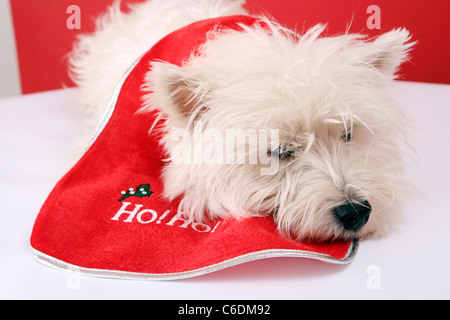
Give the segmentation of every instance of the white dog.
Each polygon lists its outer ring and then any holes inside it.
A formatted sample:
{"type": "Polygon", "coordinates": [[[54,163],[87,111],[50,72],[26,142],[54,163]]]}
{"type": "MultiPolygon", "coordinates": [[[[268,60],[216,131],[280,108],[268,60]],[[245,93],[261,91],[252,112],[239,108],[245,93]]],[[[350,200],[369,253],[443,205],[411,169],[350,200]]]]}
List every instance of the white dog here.
{"type": "MultiPolygon", "coordinates": [[[[323,240],[384,235],[400,212],[400,200],[406,184],[402,177],[405,116],[387,94],[386,90],[412,46],[408,32],[403,29],[393,30],[371,41],[359,34],[347,34],[331,37],[322,36],[325,26],[317,25],[302,35],[297,35],[267,18],[261,18],[265,27],[261,24],[238,31],[228,30],[216,31],[201,48],[201,54],[194,55],[180,67],[162,61],[151,64],[143,87],[143,111],[158,109],[164,121],[164,145],[170,159],[163,174],[165,186],[164,195],[171,200],[182,194],[181,208],[186,215],[198,220],[217,217],[272,216],[283,236],[299,240],[323,240]],[[199,140],[226,139],[229,132],[235,139],[243,134],[248,136],[229,149],[227,142],[208,154],[215,159],[210,162],[204,154],[199,161],[193,161],[199,151],[199,140]],[[263,172],[269,162],[276,165],[271,172],[263,172]],[[237,150],[243,143],[245,147],[243,157],[237,150]],[[252,134],[265,139],[250,139],[252,134]],[[185,154],[179,157],[180,149],[185,154]]],[[[168,33],[198,20],[228,15],[247,15],[242,1],[218,0],[154,0],[132,6],[130,14],[121,13],[118,2],[99,20],[95,34],[81,36],[75,46],[70,59],[72,76],[81,88],[83,103],[89,108],[92,121],[97,122],[107,106],[118,81],[134,61],[168,33]]]]}

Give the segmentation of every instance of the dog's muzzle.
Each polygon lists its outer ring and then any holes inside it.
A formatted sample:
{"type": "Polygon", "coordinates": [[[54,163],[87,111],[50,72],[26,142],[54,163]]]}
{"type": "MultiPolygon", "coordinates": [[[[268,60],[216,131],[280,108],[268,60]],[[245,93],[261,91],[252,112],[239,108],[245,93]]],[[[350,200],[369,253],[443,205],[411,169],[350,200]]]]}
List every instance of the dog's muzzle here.
{"type": "Polygon", "coordinates": [[[368,201],[364,201],[359,203],[350,202],[335,208],[334,213],[335,217],[340,224],[347,230],[356,232],[357,231],[368,222],[369,218],[372,208],[368,201]]]}

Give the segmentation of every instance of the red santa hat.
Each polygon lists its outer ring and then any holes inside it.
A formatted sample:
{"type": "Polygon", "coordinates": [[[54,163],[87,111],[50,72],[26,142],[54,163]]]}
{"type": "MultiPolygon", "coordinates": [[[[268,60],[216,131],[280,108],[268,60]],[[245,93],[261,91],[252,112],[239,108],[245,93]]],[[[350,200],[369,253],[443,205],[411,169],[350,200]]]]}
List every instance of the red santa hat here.
{"type": "Polygon", "coordinates": [[[280,236],[271,218],[226,219],[214,221],[208,224],[188,220],[178,211],[179,199],[169,201],[162,197],[163,184],[160,177],[163,151],[157,133],[148,134],[149,127],[155,117],[155,112],[136,116],[136,111],[140,108],[142,93],[140,88],[151,61],[160,60],[179,65],[206,40],[208,31],[219,28],[230,28],[240,31],[240,25],[251,25],[258,22],[255,18],[244,16],[231,16],[200,21],[180,29],[168,35],[151,48],[130,70],[118,87],[110,107],[98,130],[95,140],[81,159],[57,184],[48,197],[36,219],[31,238],[31,246],[37,260],[51,266],[97,276],[146,279],[175,279],[196,276],[252,260],[273,257],[306,257],[341,264],[351,261],[357,250],[358,240],[315,243],[293,241],[280,236]]]}

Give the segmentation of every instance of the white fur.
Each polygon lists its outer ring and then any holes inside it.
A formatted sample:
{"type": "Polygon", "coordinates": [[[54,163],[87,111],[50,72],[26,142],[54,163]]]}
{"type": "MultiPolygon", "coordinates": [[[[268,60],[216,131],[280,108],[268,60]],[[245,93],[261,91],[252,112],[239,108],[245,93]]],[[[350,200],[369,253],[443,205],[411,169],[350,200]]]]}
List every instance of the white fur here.
{"type": "Polygon", "coordinates": [[[69,69],[71,77],[81,89],[81,102],[86,108],[88,124],[92,127],[100,120],[118,82],[130,66],[134,62],[164,36],[182,27],[199,20],[227,15],[240,14],[247,14],[241,6],[243,0],[230,2],[225,0],[156,0],[130,5],[131,13],[125,14],[120,9],[120,0],[116,0],[106,13],[97,19],[95,33],[80,35],[69,57],[69,69]]]}
{"type": "MultiPolygon", "coordinates": [[[[222,164],[194,163],[176,164],[170,160],[164,170],[165,196],[170,199],[183,195],[181,208],[185,214],[199,220],[211,217],[225,217],[272,216],[282,235],[296,239],[312,239],[319,240],[384,235],[396,221],[401,210],[401,200],[407,184],[403,178],[403,151],[405,144],[404,128],[407,124],[404,114],[388,96],[387,90],[399,66],[406,58],[411,47],[409,33],[403,29],[393,30],[371,41],[360,35],[348,34],[332,37],[322,37],[325,26],[317,25],[302,35],[296,35],[267,18],[261,18],[264,26],[243,27],[243,31],[222,30],[210,35],[209,41],[202,46],[200,55],[193,56],[181,67],[154,61],[143,85],[144,111],[158,109],[165,120],[163,128],[166,135],[163,141],[170,159],[176,145],[170,137],[181,128],[194,137],[180,142],[192,147],[198,134],[212,130],[224,133],[228,129],[277,129],[281,143],[290,147],[295,154],[279,161],[279,169],[274,175],[261,175],[262,164],[222,164]],[[356,232],[345,230],[333,217],[333,209],[349,201],[357,203],[368,199],[373,209],[368,223],[356,232]],[[348,133],[354,133],[351,141],[346,142],[341,137],[348,133]]],[[[222,15],[245,14],[242,3],[232,1],[155,0],[134,6],[132,12],[126,15],[120,12],[117,4],[100,20],[96,34],[82,36],[72,55],[72,72],[82,89],[83,102],[94,110],[92,118],[96,121],[107,105],[117,81],[132,62],[166,34],[193,21],[222,15]]],[[[257,145],[248,145],[248,154],[268,152],[257,145]]]]}

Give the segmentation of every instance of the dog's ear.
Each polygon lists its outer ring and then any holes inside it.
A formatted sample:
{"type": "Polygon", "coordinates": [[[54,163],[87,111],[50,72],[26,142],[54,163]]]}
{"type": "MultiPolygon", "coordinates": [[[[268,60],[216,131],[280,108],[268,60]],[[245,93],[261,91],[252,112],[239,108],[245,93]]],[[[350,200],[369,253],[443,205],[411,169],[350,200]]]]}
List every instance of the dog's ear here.
{"type": "Polygon", "coordinates": [[[367,58],[367,62],[373,67],[383,74],[390,78],[394,78],[400,66],[408,57],[409,52],[415,44],[415,42],[409,42],[411,38],[409,31],[403,28],[404,29],[395,29],[389,32],[383,34],[378,37],[372,42],[368,44],[369,48],[366,48],[369,50],[367,58]]]}
{"type": "Polygon", "coordinates": [[[202,109],[202,102],[205,98],[207,88],[204,88],[204,82],[199,79],[191,68],[181,67],[169,63],[161,62],[152,62],[151,69],[147,74],[145,80],[144,91],[150,92],[145,97],[144,105],[149,109],[157,109],[166,114],[168,118],[175,126],[180,127],[186,126],[192,116],[195,118],[199,115],[202,109]]]}

